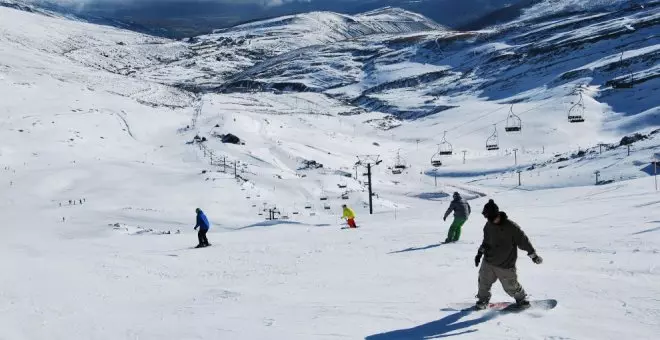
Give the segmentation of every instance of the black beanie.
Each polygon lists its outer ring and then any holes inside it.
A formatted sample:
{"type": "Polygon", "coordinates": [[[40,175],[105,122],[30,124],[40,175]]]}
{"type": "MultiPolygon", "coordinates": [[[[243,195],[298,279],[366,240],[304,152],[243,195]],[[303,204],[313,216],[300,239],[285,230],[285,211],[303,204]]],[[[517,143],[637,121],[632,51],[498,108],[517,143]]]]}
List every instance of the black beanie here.
{"type": "Polygon", "coordinates": [[[491,198],[486,205],[484,207],[482,213],[485,217],[489,219],[493,219],[497,217],[499,213],[499,208],[491,198]]]}

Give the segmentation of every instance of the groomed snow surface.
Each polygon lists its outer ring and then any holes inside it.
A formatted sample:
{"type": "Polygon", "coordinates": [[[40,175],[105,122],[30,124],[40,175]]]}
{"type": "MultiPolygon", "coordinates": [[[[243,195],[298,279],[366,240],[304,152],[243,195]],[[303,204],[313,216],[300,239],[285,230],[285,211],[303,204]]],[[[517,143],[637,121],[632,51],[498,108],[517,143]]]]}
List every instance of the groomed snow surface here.
{"type": "MultiPolygon", "coordinates": [[[[161,40],[123,31],[0,8],[0,277],[0,339],[158,339],[429,339],[453,336],[466,339],[655,339],[660,333],[660,195],[655,189],[650,157],[659,152],[659,133],[635,144],[630,157],[623,146],[523,172],[523,185],[518,188],[515,170],[550,161],[555,157],[594,147],[599,142],[618,143],[620,125],[634,126],[633,118],[614,114],[601,118],[608,109],[585,94],[587,123],[579,126],[567,123],[564,110],[551,109],[553,100],[515,105],[516,112],[534,109],[547,111],[527,120],[522,134],[500,134],[501,150],[487,153],[484,146],[492,121],[476,129],[459,123],[484,119],[484,113],[491,120],[505,119],[509,106],[459,97],[461,107],[383,131],[374,127],[386,117],[378,112],[341,117],[353,107],[314,93],[194,95],[172,87],[92,68],[97,51],[122,43],[135,50],[161,40]],[[484,221],[479,212],[490,197],[524,229],[545,262],[536,266],[520,251],[518,266],[520,280],[532,299],[558,299],[559,305],[551,311],[528,311],[518,314],[443,311],[450,306],[476,301],[477,273],[473,260],[481,240],[484,221]],[[449,223],[441,219],[454,190],[469,199],[474,211],[458,244],[442,245],[449,223]],[[343,176],[354,173],[355,155],[380,154],[383,162],[374,169],[375,215],[369,215],[362,167],[356,179],[343,176]],[[444,158],[445,167],[435,170],[429,164],[445,126],[455,127],[454,155],[444,158]],[[194,208],[201,207],[211,219],[210,248],[195,250],[194,208]],[[340,230],[340,205],[345,202],[356,209],[359,230],[340,230]],[[265,222],[261,208],[275,206],[290,218],[265,222]],[[222,144],[214,135],[231,132],[240,137],[246,145],[222,144]],[[409,168],[400,175],[391,174],[398,153],[409,168]],[[593,186],[595,169],[613,184],[593,186]],[[324,168],[300,170],[305,159],[322,163],[324,168]],[[235,180],[232,167],[220,166],[238,161],[237,174],[248,181],[235,180]],[[203,144],[187,144],[198,134],[210,139],[203,144]],[[518,147],[516,166],[512,151],[518,147]]],[[[497,283],[493,288],[493,301],[510,301],[497,283]]],[[[554,96],[539,89],[528,92],[528,97],[554,96]]],[[[657,109],[641,118],[657,119],[657,109]]],[[[170,53],[178,54],[178,46],[172,43],[170,53]]],[[[143,67],[154,61],[145,56],[143,67]]]]}

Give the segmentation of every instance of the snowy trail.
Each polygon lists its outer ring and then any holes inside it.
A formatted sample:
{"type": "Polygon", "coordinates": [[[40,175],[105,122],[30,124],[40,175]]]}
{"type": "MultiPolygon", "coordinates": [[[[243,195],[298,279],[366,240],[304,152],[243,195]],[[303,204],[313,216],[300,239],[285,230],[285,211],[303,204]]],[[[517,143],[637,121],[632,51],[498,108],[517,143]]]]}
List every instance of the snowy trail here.
{"type": "MultiPolygon", "coordinates": [[[[360,231],[339,231],[334,227],[287,224],[211,233],[212,248],[198,250],[188,249],[195,237],[188,232],[181,235],[103,236],[62,241],[63,249],[36,238],[28,248],[15,248],[25,257],[21,264],[38,270],[30,271],[31,282],[41,287],[42,280],[55,274],[40,265],[47,256],[60,263],[56,270],[77,273],[78,279],[49,279],[51,289],[58,289],[58,296],[47,295],[32,284],[8,285],[3,296],[10,303],[29,291],[41,291],[35,299],[47,299],[54,308],[43,310],[35,320],[23,324],[16,332],[35,338],[47,334],[56,339],[71,335],[60,331],[75,319],[78,333],[109,339],[131,334],[144,338],[240,335],[247,338],[275,337],[332,339],[339,334],[346,338],[397,339],[463,334],[468,338],[501,337],[555,337],[616,339],[629,336],[648,340],[659,330],[657,299],[660,290],[654,283],[660,273],[649,259],[660,256],[660,234],[651,228],[618,224],[608,227],[603,221],[625,221],[630,214],[647,216],[639,221],[652,227],[660,218],[657,212],[633,207],[656,195],[645,191],[645,182],[629,182],[623,190],[639,197],[630,199],[630,204],[592,220],[598,206],[585,197],[574,201],[572,215],[583,220],[578,227],[554,226],[542,216],[563,211],[563,207],[526,207],[523,202],[561,199],[565,189],[544,193],[510,193],[497,196],[502,207],[523,226],[546,261],[538,267],[522,255],[519,262],[522,283],[534,299],[555,298],[561,302],[554,311],[498,316],[481,313],[455,313],[439,311],[446,306],[471,300],[477,283],[472,258],[479,243],[482,222],[477,214],[467,223],[461,243],[436,246],[446,231],[446,224],[438,224],[433,202],[421,203],[414,211],[402,212],[394,226],[387,215],[360,216],[360,231]],[[177,326],[188,322],[214,326],[195,329],[177,326]],[[111,329],[101,327],[109,322],[122,326],[111,329]],[[76,301],[97,307],[93,309],[82,307],[76,301]],[[143,306],[126,311],[127,305],[143,306]],[[46,326],[33,327],[41,319],[46,326]],[[71,301],[73,295],[85,298],[71,301]]],[[[11,315],[33,313],[22,307],[4,312],[5,325],[11,325],[11,315]]],[[[494,288],[495,300],[508,300],[497,284],[494,288]]],[[[4,259],[2,267],[14,271],[18,269],[4,259]]],[[[67,227],[75,229],[86,225],[83,221],[67,227]]],[[[477,208],[485,199],[472,202],[477,208]]],[[[570,189],[577,194],[585,189],[570,189]]]]}

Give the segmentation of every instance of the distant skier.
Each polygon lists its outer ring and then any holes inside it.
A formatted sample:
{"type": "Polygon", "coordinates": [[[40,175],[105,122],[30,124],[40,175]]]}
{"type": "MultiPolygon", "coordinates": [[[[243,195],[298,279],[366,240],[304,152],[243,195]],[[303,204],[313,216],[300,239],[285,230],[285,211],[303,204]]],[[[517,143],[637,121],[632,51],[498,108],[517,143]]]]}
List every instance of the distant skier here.
{"type": "Polygon", "coordinates": [[[536,254],[535,250],[528,238],[518,225],[509,219],[505,212],[500,212],[492,198],[484,207],[482,215],[488,220],[484,228],[484,238],[475,258],[475,266],[479,266],[482,256],[486,256],[479,270],[478,289],[476,308],[483,309],[488,306],[491,296],[490,290],[493,283],[499,279],[506,293],[515,299],[518,307],[529,307],[526,293],[518,281],[516,268],[517,248],[527,251],[528,255],[535,264],[542,264],[542,258],[536,254]]]}
{"type": "Polygon", "coordinates": [[[210,227],[210,225],[207,218],[203,212],[200,208],[196,208],[196,224],[194,228],[196,231],[199,227],[198,236],[199,244],[195,247],[198,248],[210,246],[206,235],[210,227]]]}
{"type": "Polygon", "coordinates": [[[349,228],[357,228],[355,221],[355,212],[345,204],[342,205],[343,210],[343,214],[341,218],[347,220],[347,225],[348,223],[349,228]]]}
{"type": "Polygon", "coordinates": [[[453,210],[454,214],[454,219],[449,229],[447,239],[446,237],[445,243],[455,242],[459,240],[461,233],[461,229],[469,217],[471,213],[471,208],[468,202],[465,201],[458,192],[453,192],[453,199],[443,218],[444,222],[453,210]]]}

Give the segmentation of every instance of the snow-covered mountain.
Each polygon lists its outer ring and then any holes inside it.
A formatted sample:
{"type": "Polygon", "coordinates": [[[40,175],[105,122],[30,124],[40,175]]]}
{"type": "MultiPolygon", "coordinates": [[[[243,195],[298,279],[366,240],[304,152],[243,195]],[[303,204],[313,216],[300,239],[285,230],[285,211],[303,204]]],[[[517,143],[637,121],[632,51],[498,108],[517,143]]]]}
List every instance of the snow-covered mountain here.
{"type": "MultiPolygon", "coordinates": [[[[31,7],[0,8],[0,232],[0,339],[185,339],[189,338],[292,339],[416,339],[460,335],[468,339],[653,339],[658,330],[659,198],[655,189],[653,156],[660,152],[658,73],[658,0],[635,5],[574,7],[575,1],[565,0],[528,7],[519,18],[482,31],[452,31],[414,13],[392,8],[352,16],[318,12],[254,22],[185,41],[175,41],[63,17],[31,7]],[[523,228],[546,261],[538,267],[520,253],[519,278],[533,299],[558,299],[557,309],[510,315],[453,311],[445,308],[473,301],[477,283],[473,259],[482,237],[481,207],[491,197],[523,228]],[[440,221],[454,191],[467,198],[474,209],[458,244],[442,245],[448,225],[440,221]],[[210,249],[192,250],[195,207],[203,208],[211,220],[210,249]],[[355,208],[360,229],[340,231],[340,205],[345,203],[355,208]],[[374,215],[369,215],[366,170],[355,162],[382,161],[372,168],[374,215]],[[276,220],[266,220],[269,210],[278,212],[276,220]]],[[[510,299],[496,285],[493,301],[510,299]]]]}
{"type": "MultiPolygon", "coordinates": [[[[452,0],[323,0],[294,1],[228,0],[199,0],[192,2],[188,0],[142,0],[138,1],[98,0],[17,0],[31,2],[58,12],[96,19],[105,18],[109,21],[137,23],[150,29],[160,35],[179,38],[205,34],[215,29],[231,27],[247,22],[295,14],[313,12],[334,12],[352,15],[366,12],[385,7],[395,7],[422,14],[435,21],[453,27],[458,27],[475,22],[475,20],[494,11],[510,9],[520,5],[520,1],[504,0],[464,0],[459,2],[452,0]]],[[[536,0],[525,0],[526,3],[536,0]]]]}

